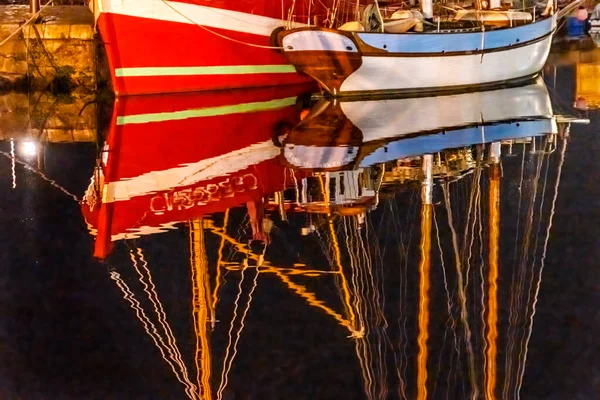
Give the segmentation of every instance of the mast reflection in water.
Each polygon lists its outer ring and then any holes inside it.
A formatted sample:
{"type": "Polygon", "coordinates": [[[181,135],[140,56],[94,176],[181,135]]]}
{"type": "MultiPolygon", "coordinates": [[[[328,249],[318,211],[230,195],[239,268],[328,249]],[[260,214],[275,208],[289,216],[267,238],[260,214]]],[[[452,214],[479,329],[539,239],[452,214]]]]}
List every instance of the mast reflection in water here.
{"type": "MultiPolygon", "coordinates": [[[[342,101],[310,100],[311,87],[297,86],[215,93],[133,97],[116,100],[109,132],[80,207],[93,247],[95,277],[105,284],[98,307],[106,310],[103,342],[119,348],[118,373],[131,398],[216,399],[483,399],[552,398],[546,387],[560,384],[537,379],[549,370],[541,360],[568,339],[557,340],[549,327],[558,308],[552,292],[543,296],[547,275],[556,294],[570,291],[562,282],[561,247],[572,211],[560,213],[564,172],[575,157],[567,157],[569,147],[586,138],[569,132],[585,128],[556,117],[546,85],[540,79],[525,86],[434,97],[342,101]]],[[[565,382],[555,394],[575,390],[565,382]]],[[[11,160],[10,149],[2,149],[5,160],[11,160]]]]}

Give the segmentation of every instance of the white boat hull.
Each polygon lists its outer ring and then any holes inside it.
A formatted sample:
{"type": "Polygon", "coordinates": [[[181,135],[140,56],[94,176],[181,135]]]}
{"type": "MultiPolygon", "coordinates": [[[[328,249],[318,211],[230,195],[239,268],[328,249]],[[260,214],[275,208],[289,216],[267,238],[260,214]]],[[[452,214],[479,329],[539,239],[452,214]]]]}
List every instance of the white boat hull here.
{"type": "Polygon", "coordinates": [[[553,109],[547,88],[542,79],[538,78],[535,83],[525,86],[489,91],[475,91],[451,95],[380,99],[362,99],[354,101],[330,100],[328,109],[312,117],[308,117],[295,128],[286,140],[283,155],[289,165],[302,169],[332,170],[371,165],[378,162],[422,154],[447,148],[453,148],[499,140],[535,136],[557,132],[553,109]],[[333,119],[344,120],[348,123],[328,124],[324,122],[333,119]],[[368,155],[370,150],[376,146],[377,150],[368,155]],[[358,135],[348,134],[354,130],[358,131],[358,135]],[[330,131],[320,132],[324,127],[330,131]]]}
{"type": "Polygon", "coordinates": [[[418,33],[345,32],[321,28],[301,28],[278,33],[278,39],[287,58],[298,70],[312,77],[334,96],[358,96],[367,94],[413,92],[439,92],[460,90],[472,87],[485,90],[497,85],[534,78],[542,69],[549,55],[553,35],[556,29],[556,15],[535,22],[516,27],[477,31],[428,32],[418,33]]]}
{"type": "Polygon", "coordinates": [[[539,77],[535,84],[519,87],[490,91],[474,92],[443,96],[364,101],[339,102],[344,115],[363,133],[363,142],[368,142],[421,133],[425,133],[466,126],[520,119],[545,117],[549,118],[554,114],[546,85],[539,77]]]}
{"type": "Polygon", "coordinates": [[[343,82],[340,89],[340,93],[381,92],[391,90],[434,90],[444,88],[485,85],[510,81],[520,78],[533,77],[541,71],[547,59],[551,46],[552,36],[526,46],[494,52],[479,54],[436,57],[427,56],[421,57],[363,57],[362,65],[343,82]]]}

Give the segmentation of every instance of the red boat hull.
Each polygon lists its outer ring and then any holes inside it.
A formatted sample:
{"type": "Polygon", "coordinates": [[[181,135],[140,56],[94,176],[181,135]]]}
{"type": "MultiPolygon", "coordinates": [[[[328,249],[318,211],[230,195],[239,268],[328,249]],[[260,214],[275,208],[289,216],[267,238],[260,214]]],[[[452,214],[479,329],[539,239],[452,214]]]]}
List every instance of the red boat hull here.
{"type": "MultiPolygon", "coordinates": [[[[272,48],[270,37],[271,27],[281,26],[282,3],[269,9],[264,5],[270,1],[240,2],[233,11],[225,9],[227,3],[201,0],[186,2],[158,2],[164,16],[152,8],[136,10],[139,2],[124,2],[100,0],[104,6],[97,22],[106,49],[114,90],[117,96],[147,94],[171,93],[280,85],[311,82],[307,76],[299,74],[280,52],[272,48]],[[223,13],[229,13],[227,18],[217,19],[211,27],[202,24],[214,14],[218,16],[223,13]],[[235,25],[236,19],[240,19],[239,27],[235,25]],[[264,24],[253,28],[255,23],[264,24]],[[191,23],[197,20],[202,23],[191,23]]],[[[292,1],[284,0],[289,8],[292,1]]],[[[302,15],[306,10],[296,10],[302,15]]],[[[157,1],[146,0],[151,4],[157,1]]]]}

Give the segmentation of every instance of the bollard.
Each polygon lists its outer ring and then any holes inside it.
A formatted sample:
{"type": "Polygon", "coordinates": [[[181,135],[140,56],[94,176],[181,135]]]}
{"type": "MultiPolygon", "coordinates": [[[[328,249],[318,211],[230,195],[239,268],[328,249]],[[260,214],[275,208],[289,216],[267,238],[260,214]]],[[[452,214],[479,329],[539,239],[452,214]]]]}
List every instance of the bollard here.
{"type": "Polygon", "coordinates": [[[29,0],[30,9],[30,13],[33,14],[38,13],[40,9],[40,0],[29,0]]]}

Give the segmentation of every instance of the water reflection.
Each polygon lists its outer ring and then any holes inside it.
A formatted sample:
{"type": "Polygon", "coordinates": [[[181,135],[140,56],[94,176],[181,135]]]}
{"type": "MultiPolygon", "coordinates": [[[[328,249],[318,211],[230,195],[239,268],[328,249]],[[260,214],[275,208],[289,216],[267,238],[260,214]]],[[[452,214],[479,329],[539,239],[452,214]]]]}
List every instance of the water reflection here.
{"type": "Polygon", "coordinates": [[[307,88],[302,86],[251,90],[234,93],[187,94],[165,97],[149,96],[118,99],[115,105],[112,125],[95,175],[85,197],[84,215],[96,238],[95,257],[104,258],[110,253],[111,242],[166,231],[178,223],[243,204],[248,202],[256,238],[262,238],[263,197],[284,189],[289,182],[288,171],[277,162],[279,151],[272,139],[276,131],[287,125],[292,126],[299,121],[298,99],[307,88]]]}
{"type": "Polygon", "coordinates": [[[596,34],[584,39],[570,43],[564,44],[564,50],[560,46],[555,53],[551,53],[548,64],[545,68],[545,72],[552,82],[552,86],[556,87],[558,83],[562,80],[570,79],[570,75],[573,74],[575,83],[574,87],[575,92],[571,101],[575,108],[581,110],[594,110],[600,108],[600,49],[598,46],[600,36],[596,34]]]}
{"type": "MultiPolygon", "coordinates": [[[[308,319],[322,334],[323,343],[307,340],[294,344],[303,352],[336,351],[335,356],[350,362],[335,368],[361,377],[362,398],[377,399],[400,398],[520,398],[569,134],[569,125],[555,118],[546,86],[540,79],[526,86],[434,97],[343,102],[320,100],[308,105],[305,87],[283,87],[230,93],[124,98],[117,101],[109,134],[81,208],[94,240],[94,255],[110,266],[109,277],[179,384],[181,393],[192,399],[244,398],[256,370],[235,368],[236,363],[249,366],[261,351],[242,336],[258,337],[281,330],[281,338],[264,346],[263,351],[289,346],[287,326],[249,318],[263,308],[292,317],[301,307],[310,310],[308,319]],[[191,287],[177,286],[176,295],[190,304],[170,315],[160,293],[170,285],[161,279],[166,264],[180,275],[182,255],[189,260],[186,269],[191,287]],[[292,309],[276,310],[279,297],[268,298],[281,289],[298,298],[292,309]],[[354,361],[339,354],[350,349],[354,361]],[[160,241],[173,234],[166,249],[160,241]],[[181,327],[190,325],[193,336],[181,327]]],[[[276,375],[280,365],[259,365],[276,375]]]]}

